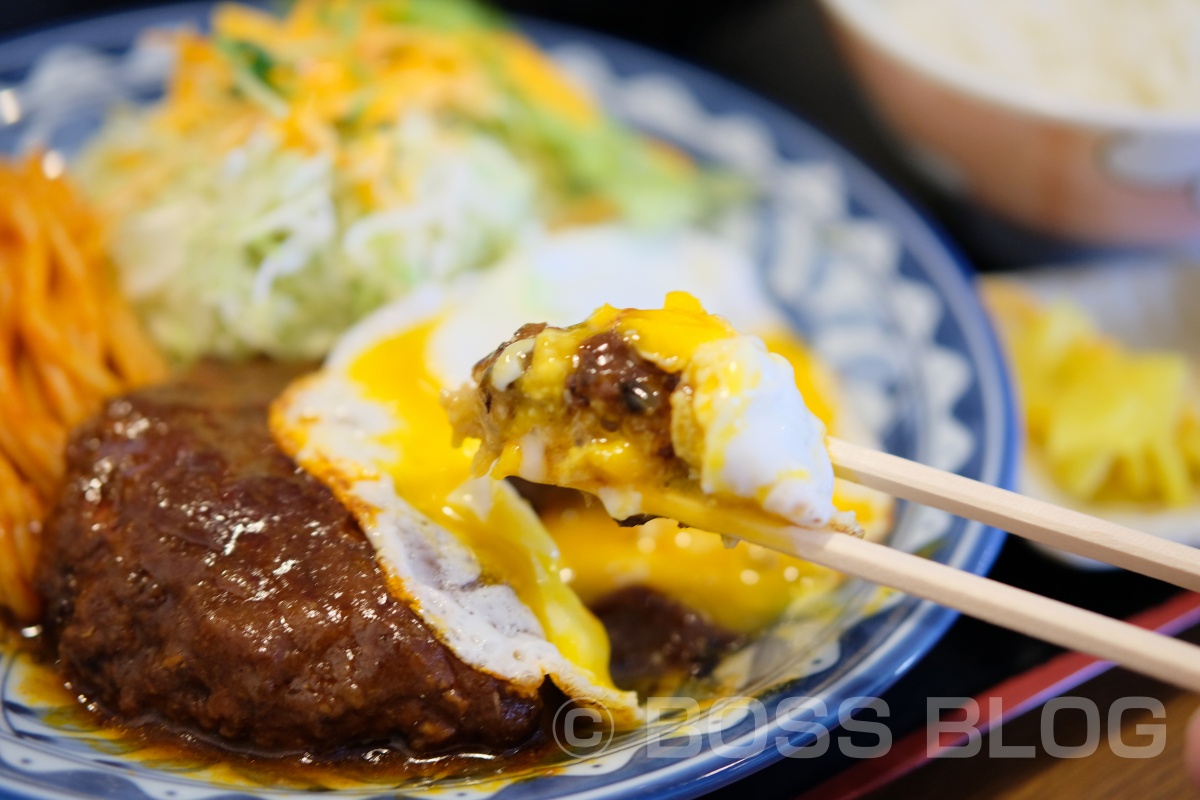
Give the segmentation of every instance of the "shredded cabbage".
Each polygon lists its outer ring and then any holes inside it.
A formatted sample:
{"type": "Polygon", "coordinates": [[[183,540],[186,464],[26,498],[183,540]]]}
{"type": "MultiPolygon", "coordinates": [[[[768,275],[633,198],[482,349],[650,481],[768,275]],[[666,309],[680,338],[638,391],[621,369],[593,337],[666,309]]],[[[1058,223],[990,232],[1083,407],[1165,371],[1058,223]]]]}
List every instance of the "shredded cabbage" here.
{"type": "Polygon", "coordinates": [[[124,288],[155,339],[176,361],[257,354],[302,359],[323,356],[337,335],[362,316],[423,282],[444,280],[495,261],[531,228],[607,221],[661,227],[704,221],[736,195],[736,183],[610,120],[532,44],[501,24],[497,16],[463,0],[299,0],[284,19],[242,6],[218,6],[211,38],[183,32],[172,38],[178,62],[159,106],[115,114],[79,158],[76,178],[111,221],[110,249],[124,288]]]}
{"type": "MultiPolygon", "coordinates": [[[[151,203],[115,221],[111,249],[124,291],[147,322],[152,336],[177,360],[191,360],[206,354],[232,358],[258,352],[281,358],[315,358],[326,352],[341,331],[368,312],[426,280],[443,279],[493,261],[533,218],[534,181],[530,173],[494,141],[481,136],[453,137],[438,132],[427,118],[413,115],[389,131],[397,155],[387,163],[397,182],[411,187],[411,198],[374,210],[362,209],[326,152],[309,155],[284,147],[277,137],[262,132],[209,167],[203,152],[157,153],[160,163],[178,160],[176,180],[165,181],[151,203]]],[[[91,174],[86,161],[80,167],[92,189],[120,191],[120,176],[91,174]]],[[[136,120],[124,120],[105,135],[121,138],[144,131],[136,120]]]]}

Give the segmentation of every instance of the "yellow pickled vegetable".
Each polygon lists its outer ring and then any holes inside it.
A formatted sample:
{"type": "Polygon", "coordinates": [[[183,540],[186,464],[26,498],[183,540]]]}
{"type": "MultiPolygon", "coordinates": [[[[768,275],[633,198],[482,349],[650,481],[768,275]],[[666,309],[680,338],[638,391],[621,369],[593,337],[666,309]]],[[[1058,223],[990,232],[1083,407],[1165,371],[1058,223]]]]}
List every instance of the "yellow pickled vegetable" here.
{"type": "Polygon", "coordinates": [[[1179,506],[1188,503],[1200,482],[1200,405],[1195,377],[1185,356],[1173,352],[1134,352],[1099,332],[1081,309],[1063,301],[1043,306],[1019,288],[995,281],[985,288],[985,300],[995,315],[1011,362],[1031,448],[1061,489],[1083,501],[1137,501],[1179,506]]]}

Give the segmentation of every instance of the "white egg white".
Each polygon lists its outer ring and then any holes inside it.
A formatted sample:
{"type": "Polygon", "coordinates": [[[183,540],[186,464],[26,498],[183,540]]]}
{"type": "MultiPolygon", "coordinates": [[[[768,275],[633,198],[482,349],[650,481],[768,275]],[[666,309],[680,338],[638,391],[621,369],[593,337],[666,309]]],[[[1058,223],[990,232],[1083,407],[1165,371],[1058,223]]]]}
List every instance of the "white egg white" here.
{"type": "MultiPolygon", "coordinates": [[[[748,334],[782,329],[787,322],[763,293],[756,270],[739,248],[706,234],[690,232],[661,236],[640,235],[616,228],[600,227],[535,236],[489,271],[471,274],[445,287],[428,286],[373,314],[342,337],[321,371],[297,383],[274,405],[271,428],[286,451],[333,490],[361,523],[394,587],[463,661],[533,694],[547,677],[578,702],[607,709],[620,723],[639,719],[636,695],[615,689],[607,679],[571,660],[555,646],[537,616],[508,584],[484,579],[480,558],[465,541],[408,503],[387,469],[396,454],[385,441],[390,432],[409,424],[353,377],[354,364],[380,343],[433,321],[424,353],[424,368],[442,389],[457,388],[470,379],[473,364],[527,321],[566,326],[584,319],[601,303],[621,307],[659,307],[668,291],[685,290],[748,334]]],[[[483,518],[499,503],[516,513],[533,514],[507,482],[476,478],[459,487],[456,500],[483,518]]]]}
{"type": "MultiPolygon", "coordinates": [[[[808,409],[796,388],[792,366],[783,357],[770,353],[760,339],[743,335],[705,343],[696,348],[671,399],[673,419],[693,419],[702,439],[697,457],[702,492],[744,498],[761,503],[762,508],[803,527],[820,529],[828,525],[836,513],[833,503],[834,473],[824,441],[826,431],[822,422],[808,409]]],[[[676,453],[687,453],[688,443],[675,440],[676,453]]]]}

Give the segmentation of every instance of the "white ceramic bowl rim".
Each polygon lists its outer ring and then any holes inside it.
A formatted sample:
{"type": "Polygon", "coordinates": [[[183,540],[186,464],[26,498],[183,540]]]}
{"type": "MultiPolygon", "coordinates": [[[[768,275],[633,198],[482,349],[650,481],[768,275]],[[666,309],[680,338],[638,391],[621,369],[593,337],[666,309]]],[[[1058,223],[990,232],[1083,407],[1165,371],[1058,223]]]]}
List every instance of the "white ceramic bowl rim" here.
{"type": "Polygon", "coordinates": [[[1051,119],[1098,128],[1121,128],[1168,132],[1200,132],[1200,113],[1112,107],[1074,100],[996,77],[946,56],[926,49],[906,34],[879,6],[887,0],[822,0],[824,6],[834,17],[893,57],[911,66],[929,78],[1000,106],[1051,119]]]}

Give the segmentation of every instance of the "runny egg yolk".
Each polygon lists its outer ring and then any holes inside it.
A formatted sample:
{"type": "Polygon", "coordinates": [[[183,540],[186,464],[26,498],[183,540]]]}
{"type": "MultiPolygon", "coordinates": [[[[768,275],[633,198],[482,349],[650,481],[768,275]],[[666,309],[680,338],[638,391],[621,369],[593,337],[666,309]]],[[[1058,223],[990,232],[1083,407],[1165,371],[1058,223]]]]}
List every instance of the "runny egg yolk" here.
{"type": "Polygon", "coordinates": [[[470,486],[472,457],[478,442],[452,447],[452,430],[439,400],[441,388],[425,363],[430,337],[437,324],[434,320],[377,343],[359,356],[349,368],[349,374],[366,398],[390,407],[397,426],[378,441],[396,454],[388,469],[398,494],[419,511],[457,536],[476,554],[486,577],[508,584],[540,621],[547,638],[568,660],[589,673],[599,685],[613,686],[608,670],[609,644],[605,629],[564,581],[564,567],[558,546],[531,508],[512,491],[493,491],[490,498],[473,497],[462,487],[470,486]]]}
{"type": "MultiPolygon", "coordinates": [[[[518,475],[537,481],[538,454],[529,452],[532,441],[519,434],[555,425],[547,411],[560,405],[564,385],[576,367],[580,345],[591,336],[610,329],[635,346],[640,355],[666,371],[677,371],[701,344],[736,336],[734,329],[723,319],[706,313],[698,300],[686,292],[670,292],[663,308],[647,311],[600,306],[583,324],[567,329],[551,329],[539,334],[527,370],[519,377],[521,392],[529,400],[521,409],[513,429],[517,434],[511,442],[506,443],[492,472],[497,475],[518,475]]],[[[659,464],[645,455],[646,448],[615,433],[583,444],[575,443],[569,451],[555,454],[562,474],[590,474],[613,480],[635,483],[655,477],[659,464]]]]}
{"type": "Polygon", "coordinates": [[[583,323],[566,328],[544,327],[527,340],[509,341],[483,364],[475,399],[454,401],[456,429],[484,440],[476,464],[498,478],[516,476],[536,482],[579,489],[601,498],[609,514],[621,519],[655,506],[647,500],[660,491],[702,495],[736,505],[747,513],[765,513],[811,529],[854,523],[831,504],[835,478],[824,441],[826,426],[810,411],[797,387],[794,368],[784,356],[770,352],[762,338],[738,334],[724,318],[708,314],[694,296],[678,291],[669,293],[662,309],[617,309],[603,305],[583,323]],[[517,349],[528,367],[514,378],[509,356],[517,349]]]}
{"type": "MultiPolygon", "coordinates": [[[[589,604],[625,587],[644,586],[664,593],[731,631],[751,634],[776,620],[794,600],[825,593],[842,578],[835,572],[745,543],[727,550],[720,537],[701,530],[680,529],[674,522],[659,520],[634,528],[617,526],[599,504],[565,502],[543,511],[543,521],[561,548],[573,589],[589,604]]],[[[569,374],[576,368],[580,344],[599,332],[611,330],[635,346],[639,354],[667,371],[683,370],[701,346],[739,341],[735,330],[722,318],[707,314],[698,301],[686,293],[670,293],[663,308],[647,311],[601,307],[580,327],[546,330],[521,350],[530,361],[524,373],[515,378],[505,371],[501,383],[506,386],[518,380],[522,395],[530,401],[518,407],[514,429],[516,436],[505,444],[494,467],[494,475],[521,474],[529,461],[543,462],[543,455],[530,456],[533,443],[548,451],[557,438],[535,435],[561,424],[555,415],[569,374]]],[[[658,483],[661,464],[622,429],[583,443],[574,440],[566,453],[557,453],[555,475],[592,475],[601,481],[658,483]]],[[[836,383],[831,375],[792,334],[781,328],[763,337],[769,349],[788,362],[801,395],[826,428],[834,426],[836,383]]],[[[877,499],[835,482],[834,506],[853,513],[861,524],[872,528],[886,522],[887,510],[877,499]]],[[[738,374],[711,388],[712,392],[741,392],[738,374]]],[[[737,367],[737,360],[716,367],[737,367]]]]}
{"type": "MultiPolygon", "coordinates": [[[[422,513],[450,531],[475,552],[489,578],[509,584],[540,621],[548,638],[567,658],[608,685],[609,642],[603,628],[585,606],[627,586],[644,586],[663,593],[732,632],[752,634],[773,622],[796,600],[825,593],[841,579],[836,572],[743,543],[729,550],[718,536],[661,519],[635,528],[621,528],[598,506],[578,502],[543,510],[541,518],[512,491],[496,491],[488,504],[461,490],[470,484],[476,439],[454,448],[451,426],[439,398],[443,387],[430,369],[430,342],[441,321],[435,319],[370,346],[349,366],[349,376],[368,399],[388,406],[397,425],[379,441],[395,454],[387,468],[399,494],[422,513]]],[[[693,310],[700,305],[686,295],[672,295],[663,311],[647,314],[600,308],[579,335],[554,347],[538,348],[522,379],[527,394],[560,392],[579,340],[616,322],[624,335],[638,337],[639,349],[674,367],[701,343],[734,335],[724,321],[693,310]]],[[[827,425],[834,423],[834,380],[791,334],[782,330],[764,337],[771,350],[784,356],[794,368],[796,382],[813,411],[827,425]]],[[[838,489],[833,500],[839,509],[854,511],[860,523],[868,526],[886,516],[886,508],[838,489]]],[[[609,441],[609,450],[590,454],[626,476],[637,469],[635,449],[609,441]]]]}
{"type": "Polygon", "coordinates": [[[521,379],[522,392],[533,401],[556,401],[569,373],[575,366],[574,361],[581,342],[605,329],[612,329],[636,346],[638,353],[664,370],[676,372],[700,344],[736,335],[734,329],[721,318],[707,314],[696,298],[684,292],[671,292],[667,296],[664,308],[647,311],[626,309],[620,310],[608,305],[600,306],[584,324],[567,329],[556,329],[539,335],[530,365],[521,379]]]}
{"type": "MultiPolygon", "coordinates": [[[[542,519],[559,545],[573,588],[586,603],[593,603],[622,588],[639,585],[659,591],[707,617],[713,623],[732,632],[752,634],[772,623],[795,601],[825,594],[842,580],[840,573],[745,542],[730,550],[719,536],[702,530],[679,528],[673,521],[657,520],[638,527],[620,527],[597,504],[571,503],[547,510],[542,519]]],[[[831,430],[836,430],[836,381],[826,368],[791,334],[781,328],[762,337],[771,351],[785,357],[794,369],[796,384],[810,409],[831,430]]],[[[688,352],[695,342],[720,338],[717,331],[679,325],[657,329],[642,325],[657,352],[665,357],[688,352]]],[[[867,528],[883,524],[889,512],[885,502],[840,483],[835,485],[834,506],[853,513],[860,524],[867,528]]]]}
{"type": "Polygon", "coordinates": [[[610,319],[614,322],[617,331],[632,342],[640,355],[666,371],[677,372],[692,356],[700,345],[710,342],[735,336],[736,332],[730,324],[721,317],[708,314],[697,299],[689,293],[676,291],[668,294],[662,310],[627,310],[618,313],[606,305],[588,323],[596,328],[603,328],[610,319]]]}
{"type": "MultiPolygon", "coordinates": [[[[622,588],[640,586],[656,590],[699,613],[726,630],[750,635],[770,625],[795,601],[823,595],[842,581],[841,573],[742,541],[733,549],[727,548],[720,536],[702,530],[681,528],[671,520],[655,520],[638,527],[621,527],[597,504],[575,503],[544,511],[543,521],[558,544],[571,586],[586,603],[591,604],[622,588]]],[[[851,498],[835,491],[835,504],[840,510],[853,511],[864,528],[882,522],[887,512],[878,502],[865,498],[851,498]]]]}
{"type": "Polygon", "coordinates": [[[744,542],[730,550],[719,536],[700,530],[679,527],[674,521],[659,519],[635,528],[620,528],[599,505],[578,504],[550,510],[542,517],[562,550],[564,560],[570,570],[571,586],[586,603],[593,603],[622,588],[637,586],[653,589],[698,612],[720,627],[736,633],[753,634],[774,622],[796,598],[826,593],[842,580],[837,572],[744,542]]]}

